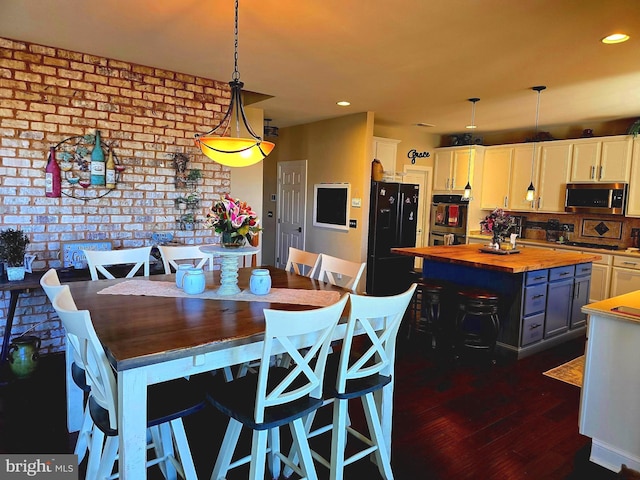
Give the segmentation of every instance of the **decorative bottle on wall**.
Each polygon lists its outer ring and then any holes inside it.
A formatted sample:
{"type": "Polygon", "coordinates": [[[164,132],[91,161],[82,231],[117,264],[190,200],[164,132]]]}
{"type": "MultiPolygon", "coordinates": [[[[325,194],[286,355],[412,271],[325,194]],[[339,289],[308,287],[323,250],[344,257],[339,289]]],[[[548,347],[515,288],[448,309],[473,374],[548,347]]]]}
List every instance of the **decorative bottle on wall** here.
{"type": "Polygon", "coordinates": [[[55,147],[50,147],[49,159],[45,171],[45,193],[46,197],[61,197],[61,171],[56,158],[55,147]]]}
{"type": "Polygon", "coordinates": [[[108,159],[106,163],[105,184],[106,188],[112,189],[116,187],[116,174],[114,158],[112,149],[109,149],[108,159]]]}
{"type": "Polygon", "coordinates": [[[96,130],[94,147],[91,153],[91,185],[105,185],[105,162],[104,153],[101,146],[100,131],[96,130]]]}

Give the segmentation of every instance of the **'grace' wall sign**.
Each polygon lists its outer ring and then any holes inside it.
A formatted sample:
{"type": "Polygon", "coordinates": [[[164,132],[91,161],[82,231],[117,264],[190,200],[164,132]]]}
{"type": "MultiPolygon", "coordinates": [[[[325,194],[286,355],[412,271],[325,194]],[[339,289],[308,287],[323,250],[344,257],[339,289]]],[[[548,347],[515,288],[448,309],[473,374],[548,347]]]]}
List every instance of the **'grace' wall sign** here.
{"type": "Polygon", "coordinates": [[[407,156],[411,161],[412,164],[415,164],[417,158],[429,158],[430,156],[430,152],[424,151],[419,153],[416,149],[412,149],[408,152],[407,156]]]}

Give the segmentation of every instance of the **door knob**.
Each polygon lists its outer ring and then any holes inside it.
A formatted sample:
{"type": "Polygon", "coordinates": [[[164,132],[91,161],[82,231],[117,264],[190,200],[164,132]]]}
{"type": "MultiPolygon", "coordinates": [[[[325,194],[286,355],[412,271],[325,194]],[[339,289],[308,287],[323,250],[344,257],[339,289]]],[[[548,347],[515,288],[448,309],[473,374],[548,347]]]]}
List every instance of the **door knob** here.
{"type": "Polygon", "coordinates": [[[302,227],[298,227],[298,232],[301,233],[302,231],[302,227]]]}

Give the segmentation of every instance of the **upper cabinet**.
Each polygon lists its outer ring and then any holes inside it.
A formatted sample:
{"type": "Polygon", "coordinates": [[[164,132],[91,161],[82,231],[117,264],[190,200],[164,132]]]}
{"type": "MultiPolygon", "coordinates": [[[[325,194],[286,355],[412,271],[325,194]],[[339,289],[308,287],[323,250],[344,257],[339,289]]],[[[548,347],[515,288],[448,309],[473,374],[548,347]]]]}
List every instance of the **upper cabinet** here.
{"type": "Polygon", "coordinates": [[[480,208],[484,210],[492,210],[499,207],[506,209],[509,204],[509,189],[511,181],[513,156],[515,148],[511,145],[506,146],[490,147],[486,149],[484,157],[484,165],[482,175],[482,192],[480,202],[480,208]]]}
{"type": "Polygon", "coordinates": [[[640,137],[636,137],[633,141],[633,155],[631,172],[628,193],[628,200],[626,212],[626,216],[633,217],[640,217],[640,137]]]}
{"type": "Polygon", "coordinates": [[[632,136],[619,136],[582,139],[573,140],[573,150],[570,182],[605,182],[609,183],[616,182],[629,182],[630,176],[632,149],[632,136]]]}
{"type": "Polygon", "coordinates": [[[570,142],[562,141],[555,142],[542,142],[536,144],[535,159],[533,159],[533,144],[523,144],[514,146],[513,167],[507,209],[518,211],[543,212],[555,213],[564,212],[564,198],[569,172],[571,158],[572,146],[570,142]],[[532,181],[536,191],[533,201],[526,201],[527,189],[532,181]]]}
{"type": "Polygon", "coordinates": [[[400,142],[400,140],[378,137],[373,137],[373,145],[372,149],[374,157],[380,161],[383,167],[385,180],[394,180],[396,173],[396,169],[397,147],[400,142]]]}
{"type": "Polygon", "coordinates": [[[474,176],[474,166],[476,162],[484,153],[484,147],[478,146],[462,146],[460,147],[448,147],[436,149],[434,161],[434,178],[433,189],[435,193],[440,192],[463,191],[468,181],[473,182],[474,176]]]}

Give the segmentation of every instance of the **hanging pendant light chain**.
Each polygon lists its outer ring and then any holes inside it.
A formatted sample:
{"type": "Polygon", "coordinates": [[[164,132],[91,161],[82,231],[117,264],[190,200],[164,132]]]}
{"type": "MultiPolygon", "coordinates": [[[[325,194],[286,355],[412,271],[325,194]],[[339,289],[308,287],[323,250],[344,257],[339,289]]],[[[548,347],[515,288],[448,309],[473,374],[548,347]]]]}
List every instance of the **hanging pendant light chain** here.
{"type": "Polygon", "coordinates": [[[238,16],[239,6],[239,0],[235,0],[235,17],[234,40],[235,38],[234,45],[234,71],[232,75],[232,80],[237,81],[241,78],[240,77],[238,66],[238,39],[239,35],[238,22],[239,14],[238,16]]]}
{"type": "Polygon", "coordinates": [[[533,179],[536,145],[538,138],[539,112],[540,100],[540,95],[542,90],[547,88],[544,86],[537,86],[532,88],[533,90],[537,91],[537,101],[535,123],[535,132],[533,142],[534,140],[533,147],[533,154],[531,169],[531,183],[533,179]]]}

